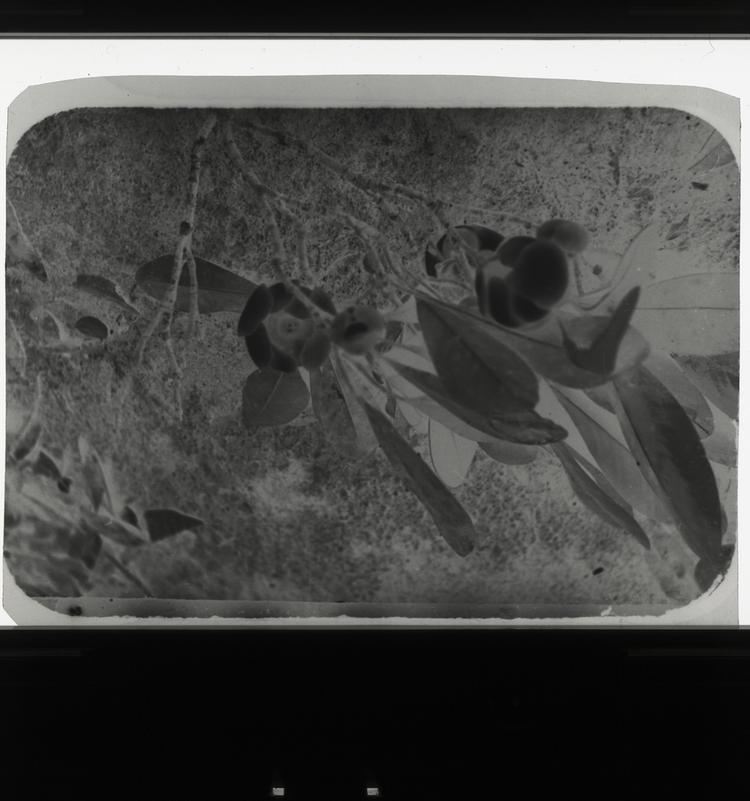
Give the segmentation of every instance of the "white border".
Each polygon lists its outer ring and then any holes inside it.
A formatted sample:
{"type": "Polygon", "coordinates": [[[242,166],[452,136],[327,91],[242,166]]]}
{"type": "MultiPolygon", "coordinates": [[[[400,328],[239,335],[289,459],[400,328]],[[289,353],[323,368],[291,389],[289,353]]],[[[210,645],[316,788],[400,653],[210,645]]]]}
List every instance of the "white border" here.
{"type": "MultiPolygon", "coordinates": [[[[5,40],[0,49],[0,100],[6,109],[28,86],[96,76],[212,76],[369,75],[435,75],[564,79],[606,82],[583,88],[589,104],[595,91],[607,105],[623,105],[622,99],[607,103],[621,88],[610,83],[631,84],[632,105],[668,105],[674,107],[676,102],[655,103],[653,84],[706,88],[738,97],[743,118],[747,120],[750,45],[746,41],[676,40],[537,40],[413,40],[199,40],[5,40]]],[[[750,622],[750,579],[740,543],[739,580],[740,624],[750,622]]],[[[718,621],[713,608],[708,621],[695,609],[685,618],[691,605],[652,622],[662,625],[718,621]]],[[[527,85],[521,105],[575,105],[586,101],[552,103],[548,87],[527,85]]],[[[171,102],[166,102],[163,85],[146,91],[150,105],[188,105],[186,94],[175,85],[170,91],[171,102]]],[[[681,106],[716,126],[738,154],[737,142],[731,128],[707,117],[705,103],[700,109],[690,103],[690,88],[681,106]]],[[[127,105],[143,105],[144,87],[117,81],[127,105]]],[[[191,80],[193,105],[215,104],[217,84],[212,82],[203,103],[193,93],[197,84],[191,80]]],[[[357,104],[383,102],[367,96],[366,80],[361,79],[356,91],[357,104]]],[[[49,621],[39,620],[41,626],[85,621],[49,613],[49,621]]],[[[740,501],[744,495],[744,435],[740,430],[740,501]]],[[[446,622],[389,619],[388,623],[442,625],[446,622]]],[[[513,92],[508,91],[494,105],[519,104],[513,92]]],[[[741,262],[745,261],[747,228],[743,212],[741,262]]],[[[635,624],[639,620],[605,618],[607,625],[635,624]]],[[[553,625],[582,625],[584,620],[550,620],[553,625]]],[[[739,502],[739,531],[743,529],[745,504],[739,502]]],[[[0,609],[0,624],[13,624],[7,614],[0,609]]],[[[434,99],[425,91],[422,105],[434,105],[434,99]]],[[[744,383],[741,398],[741,419],[745,420],[744,383]]],[[[107,619],[88,619],[85,624],[108,623],[107,619]]],[[[741,200],[743,211],[747,198],[743,181],[741,200]]],[[[337,622],[383,625],[350,619],[337,622]]],[[[0,135],[0,147],[7,146],[4,129],[0,135]]],[[[65,87],[59,84],[46,88],[54,93],[65,87]]],[[[234,99],[241,105],[247,105],[245,96],[234,99]]],[[[0,181],[0,191],[5,192],[4,172],[0,181]]],[[[744,324],[740,333],[745,353],[744,324]]],[[[0,377],[4,388],[4,357],[0,377]]],[[[206,620],[183,621],[206,625],[206,620]]],[[[746,298],[742,281],[742,308],[746,298]]],[[[331,624],[329,620],[304,622],[331,624]]],[[[405,105],[417,105],[413,97],[405,105]]],[[[492,625],[492,621],[481,621],[479,625],[492,625]]],[[[277,623],[267,619],[262,625],[277,623]]]]}

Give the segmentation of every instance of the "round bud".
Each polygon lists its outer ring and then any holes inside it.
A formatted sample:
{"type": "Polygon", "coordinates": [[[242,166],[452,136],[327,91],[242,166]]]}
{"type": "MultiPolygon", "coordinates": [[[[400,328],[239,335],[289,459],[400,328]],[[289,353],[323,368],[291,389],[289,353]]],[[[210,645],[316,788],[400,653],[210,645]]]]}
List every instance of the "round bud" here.
{"type": "Polygon", "coordinates": [[[534,238],[526,236],[515,236],[504,241],[498,251],[497,255],[502,264],[511,267],[515,267],[520,255],[524,249],[536,241],[534,238]]]}
{"type": "Polygon", "coordinates": [[[502,278],[495,276],[488,276],[485,283],[485,313],[501,325],[508,327],[517,327],[522,322],[513,314],[512,295],[506,283],[502,278]]]}
{"type": "Polygon", "coordinates": [[[381,314],[375,309],[365,306],[357,306],[348,308],[337,315],[331,326],[331,338],[335,344],[347,352],[357,356],[369,351],[383,338],[385,331],[385,322],[381,314]]]}
{"type": "Polygon", "coordinates": [[[571,253],[578,253],[586,249],[590,240],[588,232],[581,226],[574,222],[558,219],[553,219],[542,224],[537,231],[537,237],[541,239],[547,239],[554,242],[565,251],[571,253]]]}
{"type": "Polygon", "coordinates": [[[249,336],[254,332],[271,312],[273,305],[273,297],[267,285],[261,284],[252,292],[248,299],[238,322],[238,326],[237,331],[239,336],[249,336]]]}
{"type": "Polygon", "coordinates": [[[544,309],[552,308],[564,295],[568,285],[568,269],[565,255],[559,247],[550,241],[538,240],[522,250],[519,256],[514,269],[508,279],[508,285],[512,292],[523,297],[544,309]]]}
{"type": "Polygon", "coordinates": [[[331,348],[331,343],[330,336],[327,330],[323,329],[319,329],[312,334],[310,338],[306,341],[300,352],[300,364],[307,369],[317,368],[321,366],[329,356],[331,348]]]}

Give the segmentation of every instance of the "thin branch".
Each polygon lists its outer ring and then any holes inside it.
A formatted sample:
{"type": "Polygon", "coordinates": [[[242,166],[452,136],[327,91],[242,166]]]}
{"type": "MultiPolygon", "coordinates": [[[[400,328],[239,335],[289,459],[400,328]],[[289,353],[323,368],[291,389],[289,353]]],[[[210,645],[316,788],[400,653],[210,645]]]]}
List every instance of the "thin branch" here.
{"type": "Polygon", "coordinates": [[[228,119],[224,125],[224,134],[229,154],[242,175],[249,184],[268,220],[274,252],[272,262],[277,280],[284,282],[294,297],[308,309],[315,320],[329,320],[333,316],[321,309],[312,301],[293,283],[288,281],[285,266],[287,259],[276,212],[275,205],[283,215],[292,220],[298,234],[298,247],[301,242],[303,252],[301,265],[305,270],[309,270],[306,247],[306,232],[300,218],[292,212],[279,194],[264,184],[243,157],[236,143],[231,123],[228,119]],[[274,203],[270,202],[269,197],[274,197],[274,203]]]}
{"type": "MultiPolygon", "coordinates": [[[[183,218],[179,226],[179,232],[170,286],[161,301],[154,317],[142,336],[138,351],[137,363],[141,364],[147,344],[164,318],[166,318],[168,342],[171,346],[171,327],[180,279],[187,251],[191,245],[195,220],[202,159],[207,140],[217,123],[217,114],[211,114],[201,128],[193,144],[190,160],[190,166],[183,218]]],[[[170,346],[170,354],[177,374],[181,372],[172,348],[170,346]]]]}
{"type": "Polygon", "coordinates": [[[143,592],[145,597],[151,598],[155,597],[154,594],[146,584],[137,576],[124,565],[121,561],[105,548],[101,550],[106,559],[130,581],[138,587],[143,592]]]}

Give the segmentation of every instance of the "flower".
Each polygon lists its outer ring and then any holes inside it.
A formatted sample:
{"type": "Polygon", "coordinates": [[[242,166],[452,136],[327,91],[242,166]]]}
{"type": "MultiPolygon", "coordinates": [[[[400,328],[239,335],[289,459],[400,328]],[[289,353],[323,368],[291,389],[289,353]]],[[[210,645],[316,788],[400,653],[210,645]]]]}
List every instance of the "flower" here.
{"type": "MultiPolygon", "coordinates": [[[[248,353],[252,361],[260,368],[269,368],[284,372],[294,372],[300,365],[308,369],[321,366],[330,352],[330,336],[325,322],[315,320],[309,308],[281,281],[269,287],[264,284],[257,286],[249,297],[238,323],[238,335],[244,337],[248,353]]],[[[330,314],[335,314],[335,307],[327,294],[322,289],[298,288],[316,305],[330,314]]]]}

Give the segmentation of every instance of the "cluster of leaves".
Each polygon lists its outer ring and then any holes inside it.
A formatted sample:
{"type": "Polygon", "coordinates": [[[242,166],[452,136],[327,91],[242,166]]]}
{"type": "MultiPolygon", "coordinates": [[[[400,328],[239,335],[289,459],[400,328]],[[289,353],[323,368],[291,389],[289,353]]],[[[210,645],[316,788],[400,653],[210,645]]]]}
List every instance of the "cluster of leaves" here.
{"type": "MultiPolygon", "coordinates": [[[[256,340],[262,325],[272,348],[247,341],[251,358],[260,369],[249,374],[243,389],[242,417],[246,427],[284,425],[310,406],[332,443],[353,459],[370,453],[377,444],[425,507],[448,544],[463,557],[472,551],[477,538],[471,518],[449,490],[464,482],[478,447],[499,462],[513,465],[531,462],[543,448],[556,456],[581,502],[608,524],[626,532],[645,548],[651,547],[642,521],[671,522],[698,559],[695,578],[705,589],[726,569],[733,548],[723,543],[726,525],[712,464],[735,466],[736,380],[692,367],[690,359],[726,353],[730,365],[737,350],[737,274],[705,273],[651,283],[647,278],[656,244],[655,227],[646,228],[632,242],[601,287],[585,293],[576,279],[596,261],[585,231],[574,223],[557,219],[540,226],[535,237],[507,237],[475,223],[450,229],[425,252],[425,275],[413,271],[413,291],[398,307],[380,311],[356,305],[337,313],[331,299],[283,283],[260,287],[218,266],[198,259],[199,309],[240,313],[238,334],[256,340]],[[428,437],[432,467],[397,432],[400,418],[428,437]],[[303,356],[313,336],[325,340],[312,361],[303,356]],[[285,343],[275,317],[294,320],[285,343]],[[266,355],[285,351],[283,364],[266,355]]],[[[142,267],[137,277],[141,287],[159,300],[171,281],[172,262],[166,256],[142,267]]],[[[188,280],[185,269],[178,290],[176,310],[188,311],[188,280]]]]}
{"type": "Polygon", "coordinates": [[[76,454],[70,447],[58,455],[43,445],[42,382],[39,376],[34,406],[23,426],[9,444],[6,465],[6,491],[4,555],[19,586],[30,595],[74,597],[85,594],[106,561],[147,596],[151,594],[141,579],[126,566],[134,551],[184,531],[198,528],[204,521],[174,509],[162,508],[143,509],[136,500],[124,496],[117,483],[111,459],[101,457],[84,436],[79,437],[76,454]]]}

